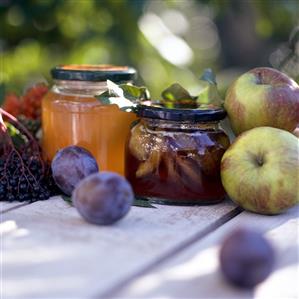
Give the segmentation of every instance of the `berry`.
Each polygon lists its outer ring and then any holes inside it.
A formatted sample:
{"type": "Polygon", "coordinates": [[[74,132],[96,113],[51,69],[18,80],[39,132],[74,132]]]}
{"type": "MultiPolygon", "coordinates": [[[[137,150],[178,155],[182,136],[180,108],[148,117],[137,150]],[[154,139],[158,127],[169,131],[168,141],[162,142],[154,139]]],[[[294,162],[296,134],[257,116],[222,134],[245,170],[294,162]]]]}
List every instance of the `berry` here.
{"type": "Polygon", "coordinates": [[[8,93],[5,97],[3,105],[3,109],[7,111],[9,113],[14,116],[18,116],[21,113],[22,109],[22,104],[18,96],[14,93],[8,93]]]}
{"type": "Polygon", "coordinates": [[[14,201],[15,199],[14,194],[13,196],[10,192],[7,196],[7,200],[10,202],[14,201]]]}
{"type": "Polygon", "coordinates": [[[1,108],[0,109],[0,171],[0,200],[15,201],[31,201],[48,199],[51,195],[56,195],[56,188],[52,188],[54,186],[50,168],[41,158],[41,150],[37,142],[28,131],[19,123],[17,119],[12,116],[1,108]],[[20,145],[14,144],[14,140],[10,136],[6,126],[2,119],[2,115],[6,117],[25,137],[26,142],[20,145]]]}
{"type": "Polygon", "coordinates": [[[41,83],[34,86],[28,89],[22,98],[22,114],[26,117],[30,119],[40,119],[41,115],[41,102],[43,97],[48,91],[48,87],[44,84],[41,83]]]}

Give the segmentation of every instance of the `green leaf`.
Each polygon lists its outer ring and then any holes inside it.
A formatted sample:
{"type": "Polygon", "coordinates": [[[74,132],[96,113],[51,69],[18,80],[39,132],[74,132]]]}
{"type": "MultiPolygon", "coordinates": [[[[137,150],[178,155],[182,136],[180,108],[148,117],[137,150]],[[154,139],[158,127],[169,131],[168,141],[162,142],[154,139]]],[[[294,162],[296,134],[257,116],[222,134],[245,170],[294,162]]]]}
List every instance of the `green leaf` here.
{"type": "Polygon", "coordinates": [[[132,85],[128,84],[124,84],[118,85],[107,79],[107,91],[95,97],[104,105],[108,105],[115,104],[122,110],[128,112],[134,111],[138,103],[149,99],[150,97],[149,91],[144,87],[139,87],[132,85]]]}
{"type": "Polygon", "coordinates": [[[200,92],[197,98],[197,104],[199,109],[205,109],[218,108],[222,107],[223,103],[223,101],[219,94],[218,90],[215,76],[212,70],[210,69],[206,69],[201,77],[201,82],[204,87],[203,88],[200,92]]]}
{"type": "Polygon", "coordinates": [[[7,130],[12,139],[13,142],[16,147],[19,148],[27,142],[27,140],[26,136],[23,135],[15,126],[8,122],[5,122],[5,124],[7,128],[7,130]]]}
{"type": "Polygon", "coordinates": [[[111,96],[107,90],[106,92],[105,92],[99,96],[95,97],[104,105],[108,105],[112,104],[110,100],[111,96]]]}
{"type": "Polygon", "coordinates": [[[213,71],[211,70],[213,69],[207,68],[209,69],[205,69],[201,77],[200,78],[201,81],[205,81],[210,83],[211,84],[216,84],[214,85],[218,84],[216,82],[216,77],[213,71]]]}
{"type": "MultiPolygon", "coordinates": [[[[134,206],[148,208],[156,208],[155,206],[151,205],[148,199],[147,198],[135,196],[135,197],[134,201],[132,205],[134,206]]],[[[62,199],[70,205],[73,206],[73,203],[71,197],[65,195],[61,195],[62,199]]]]}
{"type": "Polygon", "coordinates": [[[140,119],[137,119],[133,121],[130,125],[130,129],[131,129],[137,125],[140,121],[140,119]]]}
{"type": "Polygon", "coordinates": [[[196,97],[190,95],[190,93],[178,83],[174,83],[162,92],[161,96],[162,96],[161,104],[168,108],[196,108],[196,97]]]}
{"type": "Polygon", "coordinates": [[[61,195],[62,199],[66,202],[72,206],[73,206],[73,203],[71,197],[65,195],[61,195]]]}
{"type": "Polygon", "coordinates": [[[136,100],[143,100],[141,101],[149,100],[150,98],[150,94],[147,88],[145,87],[139,87],[132,85],[126,84],[122,84],[118,86],[123,90],[123,96],[127,99],[132,100],[130,101],[136,102],[136,100]]]}
{"type": "Polygon", "coordinates": [[[150,205],[150,201],[147,198],[138,196],[135,196],[135,197],[134,201],[132,205],[134,206],[148,208],[157,208],[151,204],[150,205]]]}

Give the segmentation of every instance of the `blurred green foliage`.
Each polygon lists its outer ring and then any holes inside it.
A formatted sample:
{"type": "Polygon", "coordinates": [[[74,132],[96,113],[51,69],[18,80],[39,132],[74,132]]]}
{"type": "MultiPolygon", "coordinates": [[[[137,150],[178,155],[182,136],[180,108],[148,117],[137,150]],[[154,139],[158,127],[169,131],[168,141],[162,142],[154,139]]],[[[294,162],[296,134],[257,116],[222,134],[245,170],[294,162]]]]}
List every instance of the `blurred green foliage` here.
{"type": "Polygon", "coordinates": [[[135,66],[140,75],[140,83],[147,85],[154,97],[158,97],[162,89],[177,81],[194,93],[198,90],[198,77],[207,66],[217,71],[220,88],[224,90],[228,83],[240,72],[255,66],[269,65],[269,56],[287,42],[291,31],[298,23],[298,0],[244,0],[240,1],[212,0],[169,0],[165,1],[153,0],[34,0],[23,1],[2,0],[0,4],[0,26],[1,30],[0,43],[0,90],[3,98],[4,90],[13,90],[19,92],[28,85],[36,81],[51,81],[49,70],[56,65],[74,63],[89,63],[93,64],[106,63],[135,66]]]}

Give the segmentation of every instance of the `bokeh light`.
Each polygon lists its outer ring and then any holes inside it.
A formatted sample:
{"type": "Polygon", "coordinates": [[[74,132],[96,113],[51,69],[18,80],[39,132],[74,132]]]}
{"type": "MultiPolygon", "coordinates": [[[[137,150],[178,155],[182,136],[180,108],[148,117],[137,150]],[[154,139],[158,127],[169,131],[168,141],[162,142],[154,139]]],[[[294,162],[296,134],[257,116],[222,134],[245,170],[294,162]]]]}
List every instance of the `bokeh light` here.
{"type": "Polygon", "coordinates": [[[74,63],[105,63],[131,65],[137,69],[140,75],[138,84],[146,84],[154,97],[159,97],[161,90],[174,82],[179,82],[192,91],[199,88],[197,79],[205,68],[210,67],[216,71],[220,88],[224,91],[233,78],[243,71],[258,66],[271,66],[281,69],[299,81],[299,49],[298,38],[291,47],[288,41],[290,34],[298,24],[299,2],[294,0],[235,1],[193,0],[184,1],[178,0],[161,1],[155,0],[68,1],[46,0],[36,2],[4,0],[0,2],[0,102],[5,91],[12,90],[19,92],[27,85],[37,80],[46,80],[51,84],[49,70],[57,64],[74,63]]]}

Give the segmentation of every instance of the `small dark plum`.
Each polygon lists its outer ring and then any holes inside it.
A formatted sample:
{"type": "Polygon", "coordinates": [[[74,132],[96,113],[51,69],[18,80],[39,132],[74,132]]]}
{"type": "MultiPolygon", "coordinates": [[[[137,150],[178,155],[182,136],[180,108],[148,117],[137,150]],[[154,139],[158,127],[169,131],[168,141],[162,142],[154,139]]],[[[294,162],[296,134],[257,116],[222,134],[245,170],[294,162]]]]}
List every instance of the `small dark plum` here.
{"type": "Polygon", "coordinates": [[[248,228],[240,228],[231,233],[224,241],[220,251],[220,264],[222,272],[229,282],[239,287],[244,288],[251,289],[258,284],[267,278],[271,272],[274,266],[275,258],[274,250],[266,239],[258,232],[248,228]]]}
{"type": "Polygon", "coordinates": [[[91,174],[98,172],[99,170],[97,163],[95,159],[90,152],[85,149],[81,147],[75,146],[69,146],[58,151],[53,160],[51,166],[54,181],[59,188],[67,195],[71,196],[72,193],[77,184],[83,179],[91,174]]]}
{"type": "Polygon", "coordinates": [[[130,209],[134,199],[134,194],[130,184],[124,177],[112,172],[100,172],[89,176],[84,179],[78,184],[73,193],[72,200],[77,210],[85,220],[91,223],[102,225],[107,225],[112,224],[125,216],[130,209]]]}

